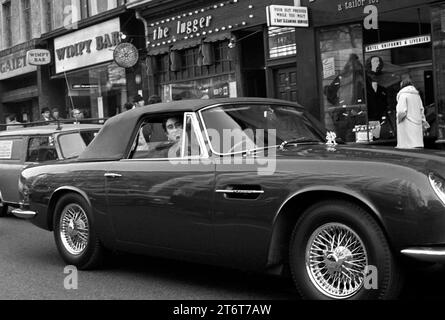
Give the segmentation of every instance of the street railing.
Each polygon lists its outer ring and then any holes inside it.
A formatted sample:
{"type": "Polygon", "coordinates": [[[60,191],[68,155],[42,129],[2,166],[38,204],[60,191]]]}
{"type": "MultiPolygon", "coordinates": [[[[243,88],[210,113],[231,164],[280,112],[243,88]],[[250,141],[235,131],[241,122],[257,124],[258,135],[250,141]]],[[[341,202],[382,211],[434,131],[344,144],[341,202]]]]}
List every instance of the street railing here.
{"type": "Polygon", "coordinates": [[[79,120],[73,119],[65,119],[45,121],[28,122],[24,123],[8,124],[0,124],[0,131],[11,130],[22,128],[34,127],[38,126],[51,125],[57,125],[59,130],[61,130],[63,124],[104,124],[109,118],[89,118],[87,119],[83,119],[79,120]]]}

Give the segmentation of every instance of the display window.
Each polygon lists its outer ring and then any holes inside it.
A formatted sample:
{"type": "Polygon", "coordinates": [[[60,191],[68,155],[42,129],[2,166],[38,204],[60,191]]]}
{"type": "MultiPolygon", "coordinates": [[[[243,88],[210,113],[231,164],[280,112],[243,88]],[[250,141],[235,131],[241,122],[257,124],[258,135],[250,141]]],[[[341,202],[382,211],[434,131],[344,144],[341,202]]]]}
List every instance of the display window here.
{"type": "MultiPolygon", "coordinates": [[[[320,69],[322,104],[327,128],[335,131],[340,138],[346,142],[388,142],[396,140],[397,129],[396,116],[397,97],[401,81],[407,79],[411,80],[422,100],[426,116],[431,128],[424,134],[427,136],[436,134],[438,107],[435,103],[434,76],[431,24],[431,12],[429,7],[423,8],[412,8],[383,13],[379,14],[379,27],[375,30],[366,30],[361,23],[329,27],[318,30],[320,61],[321,65],[320,69]]],[[[441,24],[443,20],[439,17],[441,9],[437,8],[436,22],[441,24]]],[[[440,49],[435,54],[440,55],[440,49]]]]}
{"type": "Polygon", "coordinates": [[[118,66],[114,63],[109,63],[100,66],[69,73],[66,74],[66,84],[68,87],[68,99],[67,103],[70,107],[69,110],[78,109],[82,112],[84,118],[105,118],[113,116],[120,113],[121,107],[128,101],[127,92],[126,74],[125,69],[118,66]]]}

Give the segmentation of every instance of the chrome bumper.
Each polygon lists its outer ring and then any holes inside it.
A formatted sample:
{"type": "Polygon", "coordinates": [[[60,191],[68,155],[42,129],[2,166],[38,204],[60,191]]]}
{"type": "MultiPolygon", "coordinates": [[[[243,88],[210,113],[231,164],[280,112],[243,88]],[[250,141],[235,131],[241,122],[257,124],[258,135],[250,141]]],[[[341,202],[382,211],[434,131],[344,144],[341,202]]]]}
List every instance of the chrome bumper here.
{"type": "Polygon", "coordinates": [[[16,209],[12,211],[12,214],[16,217],[22,219],[31,219],[35,217],[37,213],[33,211],[20,209],[16,209]]]}
{"type": "Polygon", "coordinates": [[[445,248],[443,247],[436,247],[438,248],[430,247],[414,247],[412,248],[408,248],[401,251],[402,254],[408,257],[418,260],[427,262],[440,263],[445,263],[445,248]]]}

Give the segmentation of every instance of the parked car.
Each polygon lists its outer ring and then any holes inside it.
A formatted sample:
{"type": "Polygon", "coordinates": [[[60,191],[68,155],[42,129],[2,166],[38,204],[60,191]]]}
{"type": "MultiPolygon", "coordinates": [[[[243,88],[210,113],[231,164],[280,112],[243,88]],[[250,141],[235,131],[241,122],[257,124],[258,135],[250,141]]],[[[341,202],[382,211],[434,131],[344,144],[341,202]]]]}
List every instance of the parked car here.
{"type": "Polygon", "coordinates": [[[0,216],[5,216],[8,212],[8,207],[19,207],[19,203],[18,182],[21,171],[28,165],[63,159],[70,159],[78,156],[92,140],[100,129],[102,125],[83,125],[64,124],[60,126],[56,125],[37,126],[26,128],[18,128],[13,130],[0,132],[0,216]]]}
{"type": "Polygon", "coordinates": [[[289,269],[301,297],[312,299],[372,299],[397,297],[403,282],[403,271],[409,261],[445,262],[445,157],[440,151],[407,150],[354,144],[335,145],[335,134],[326,132],[301,106],[285,101],[253,98],[181,101],[138,108],[110,119],[95,139],[75,161],[31,167],[22,172],[20,187],[25,206],[15,212],[17,216],[29,219],[38,227],[53,232],[59,253],[66,263],[82,269],[91,269],[100,265],[106,249],[195,261],[252,270],[285,274],[289,269]]]}

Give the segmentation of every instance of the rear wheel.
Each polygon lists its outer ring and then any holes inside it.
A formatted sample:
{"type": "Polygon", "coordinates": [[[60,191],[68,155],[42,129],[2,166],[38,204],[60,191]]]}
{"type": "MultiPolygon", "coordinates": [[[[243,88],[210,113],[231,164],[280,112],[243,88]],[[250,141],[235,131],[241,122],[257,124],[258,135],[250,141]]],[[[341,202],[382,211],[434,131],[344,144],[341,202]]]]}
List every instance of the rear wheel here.
{"type": "Polygon", "coordinates": [[[295,226],[290,245],[290,267],[296,286],[303,298],[310,299],[331,299],[335,300],[356,299],[391,299],[397,297],[402,285],[402,275],[392,254],[388,243],[382,230],[375,220],[360,206],[344,201],[327,201],[313,206],[306,211],[295,226]]]}
{"type": "Polygon", "coordinates": [[[59,253],[67,264],[73,265],[82,270],[93,269],[101,264],[103,259],[104,250],[96,233],[94,222],[92,218],[91,209],[83,197],[77,194],[66,194],[57,203],[55,208],[54,223],[54,234],[55,240],[59,253]]]}

